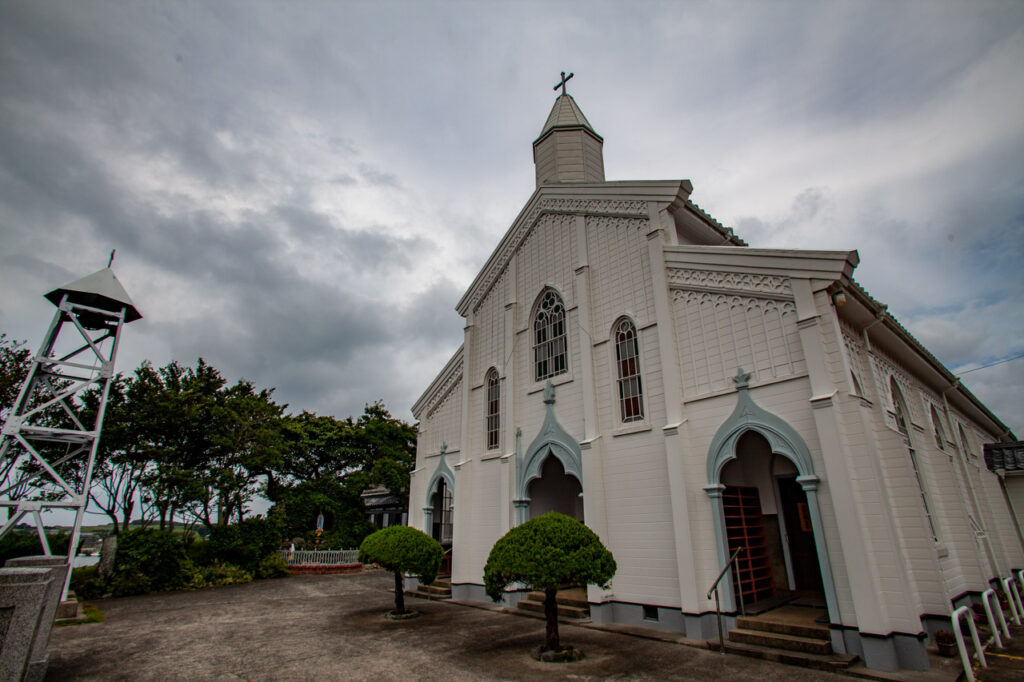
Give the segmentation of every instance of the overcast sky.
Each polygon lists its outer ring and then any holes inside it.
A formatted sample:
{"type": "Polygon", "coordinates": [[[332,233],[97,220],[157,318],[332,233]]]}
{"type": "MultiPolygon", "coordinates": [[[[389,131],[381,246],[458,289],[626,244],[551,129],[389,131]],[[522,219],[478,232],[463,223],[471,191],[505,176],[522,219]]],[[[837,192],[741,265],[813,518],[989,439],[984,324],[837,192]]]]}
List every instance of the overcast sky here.
{"type": "MultiPolygon", "coordinates": [[[[0,0],[0,330],[37,347],[54,310],[41,294],[102,267],[116,247],[115,271],[145,317],[126,328],[118,368],[128,372],[145,358],[159,365],[204,357],[231,380],[247,377],[291,407],[341,417],[360,414],[364,404],[382,398],[395,415],[411,420],[410,407],[462,340],[462,322],[452,308],[535,188],[531,146],[550,110],[560,70],[576,73],[568,88],[604,141],[607,179],[691,179],[697,203],[755,247],[859,249],[858,281],[956,373],[1024,352],[1024,3],[1018,2],[464,2],[134,2],[0,0]]],[[[963,381],[1021,436],[1024,432],[1024,359],[966,374],[963,381]]]]}

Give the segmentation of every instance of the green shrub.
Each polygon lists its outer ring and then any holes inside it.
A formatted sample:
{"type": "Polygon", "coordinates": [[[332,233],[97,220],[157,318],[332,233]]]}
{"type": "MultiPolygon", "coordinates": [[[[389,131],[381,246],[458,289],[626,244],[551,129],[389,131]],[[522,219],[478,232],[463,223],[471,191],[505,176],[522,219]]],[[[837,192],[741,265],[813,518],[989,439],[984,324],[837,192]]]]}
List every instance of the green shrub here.
{"type": "Polygon", "coordinates": [[[132,576],[141,575],[147,579],[152,590],[165,590],[176,589],[189,580],[186,566],[188,559],[184,546],[179,537],[171,532],[152,529],[134,529],[119,535],[113,583],[117,584],[118,580],[125,576],[128,583],[133,585],[139,582],[132,576]]]}
{"type": "Polygon", "coordinates": [[[132,572],[124,572],[114,576],[111,587],[111,594],[115,597],[133,596],[150,592],[152,587],[152,582],[149,577],[139,572],[136,571],[132,572]]]}
{"type": "Polygon", "coordinates": [[[73,568],[70,586],[80,600],[92,599],[101,597],[107,592],[105,582],[98,575],[96,565],[73,568]]]}
{"type": "Polygon", "coordinates": [[[203,569],[201,568],[188,557],[181,565],[176,581],[178,589],[189,590],[195,590],[204,588],[208,586],[203,569]]]}
{"type": "Polygon", "coordinates": [[[485,591],[494,601],[498,600],[509,583],[519,582],[545,592],[545,613],[547,621],[547,636],[543,650],[561,651],[558,631],[556,597],[557,591],[561,586],[595,584],[605,587],[616,572],[617,566],[612,554],[604,547],[597,535],[582,523],[553,511],[514,527],[494,544],[484,568],[485,591]]]}
{"type": "Polygon", "coordinates": [[[224,563],[216,562],[212,565],[202,569],[203,577],[208,585],[213,586],[237,584],[250,583],[253,579],[252,574],[235,565],[224,563]]]}
{"type": "Polygon", "coordinates": [[[268,555],[277,551],[281,543],[281,526],[277,521],[261,518],[251,518],[241,523],[215,527],[211,531],[209,540],[206,546],[206,552],[210,561],[218,561],[240,567],[251,574],[257,572],[261,560],[268,555]]]}
{"type": "Polygon", "coordinates": [[[256,576],[261,579],[281,577],[288,575],[288,563],[279,553],[275,552],[266,556],[261,560],[257,569],[256,576]]]}

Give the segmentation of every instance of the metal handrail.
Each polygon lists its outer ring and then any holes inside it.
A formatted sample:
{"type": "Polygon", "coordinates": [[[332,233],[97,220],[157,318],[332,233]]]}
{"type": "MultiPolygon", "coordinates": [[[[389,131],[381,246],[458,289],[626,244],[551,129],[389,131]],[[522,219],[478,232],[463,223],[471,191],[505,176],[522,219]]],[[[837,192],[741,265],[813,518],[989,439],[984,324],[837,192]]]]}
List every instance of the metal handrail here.
{"type": "MultiPolygon", "coordinates": [[[[734,564],[738,556],[746,547],[742,546],[736,549],[729,558],[709,590],[706,598],[710,599],[713,593],[715,598],[717,623],[719,638],[720,652],[725,653],[724,638],[722,627],[719,596],[719,584],[725,575],[734,564]]],[[[740,594],[742,600],[742,591],[740,594]]]]}

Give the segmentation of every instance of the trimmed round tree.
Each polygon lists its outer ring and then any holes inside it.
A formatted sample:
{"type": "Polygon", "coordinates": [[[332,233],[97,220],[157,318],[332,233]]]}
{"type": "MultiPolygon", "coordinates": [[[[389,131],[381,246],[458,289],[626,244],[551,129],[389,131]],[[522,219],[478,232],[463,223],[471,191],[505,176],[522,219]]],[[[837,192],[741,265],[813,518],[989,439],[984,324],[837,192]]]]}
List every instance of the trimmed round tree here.
{"type": "Polygon", "coordinates": [[[494,601],[498,601],[509,584],[519,582],[545,593],[544,606],[546,621],[546,642],[541,651],[561,651],[558,629],[556,594],[559,589],[566,586],[585,586],[592,583],[605,588],[617,570],[613,555],[603,545],[597,535],[581,522],[559,513],[550,512],[515,527],[496,542],[490,553],[484,569],[485,590],[494,601]]]}
{"type": "Polygon", "coordinates": [[[440,567],[443,555],[442,547],[438,542],[418,529],[406,526],[392,526],[372,533],[365,538],[359,547],[359,561],[363,563],[373,563],[393,572],[395,580],[395,614],[405,614],[403,574],[415,575],[423,583],[428,584],[433,582],[440,567]]]}

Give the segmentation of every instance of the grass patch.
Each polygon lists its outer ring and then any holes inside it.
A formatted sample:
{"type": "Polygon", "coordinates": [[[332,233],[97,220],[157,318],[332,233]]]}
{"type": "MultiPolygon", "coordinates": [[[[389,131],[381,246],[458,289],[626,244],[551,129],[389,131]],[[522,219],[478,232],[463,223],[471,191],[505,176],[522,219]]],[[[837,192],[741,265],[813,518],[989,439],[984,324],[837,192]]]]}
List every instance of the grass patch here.
{"type": "Polygon", "coordinates": [[[56,621],[53,627],[60,627],[96,623],[101,623],[105,621],[105,614],[97,607],[90,603],[84,602],[81,605],[84,618],[80,620],[74,620],[56,621]]]}

